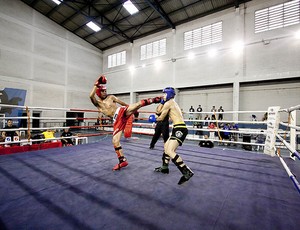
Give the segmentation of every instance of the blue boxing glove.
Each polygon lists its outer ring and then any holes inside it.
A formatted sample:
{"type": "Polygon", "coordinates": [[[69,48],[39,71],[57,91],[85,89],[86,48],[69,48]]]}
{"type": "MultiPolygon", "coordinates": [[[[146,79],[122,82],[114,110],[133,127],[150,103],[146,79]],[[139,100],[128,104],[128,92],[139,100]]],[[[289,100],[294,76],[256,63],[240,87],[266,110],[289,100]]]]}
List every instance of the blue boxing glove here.
{"type": "Polygon", "coordinates": [[[154,123],[156,122],[156,116],[153,114],[151,114],[148,119],[149,122],[154,123]]]}
{"type": "Polygon", "coordinates": [[[165,102],[163,98],[162,97],[160,102],[163,106],[165,102]]]}

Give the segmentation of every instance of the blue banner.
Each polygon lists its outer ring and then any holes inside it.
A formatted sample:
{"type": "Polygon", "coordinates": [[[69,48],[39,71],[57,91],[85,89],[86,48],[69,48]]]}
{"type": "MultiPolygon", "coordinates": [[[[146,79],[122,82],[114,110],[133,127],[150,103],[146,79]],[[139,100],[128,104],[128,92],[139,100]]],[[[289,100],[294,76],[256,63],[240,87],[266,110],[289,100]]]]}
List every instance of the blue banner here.
{"type": "MultiPolygon", "coordinates": [[[[3,104],[13,105],[20,106],[24,106],[26,96],[26,92],[28,91],[22,89],[4,88],[5,89],[0,89],[0,103],[3,104]]],[[[22,116],[23,110],[24,109],[13,108],[1,107],[0,109],[0,113],[3,114],[5,114],[5,117],[15,117],[22,116]]],[[[13,121],[15,125],[19,125],[17,124],[15,124],[17,122],[19,123],[19,121],[13,121]]]]}

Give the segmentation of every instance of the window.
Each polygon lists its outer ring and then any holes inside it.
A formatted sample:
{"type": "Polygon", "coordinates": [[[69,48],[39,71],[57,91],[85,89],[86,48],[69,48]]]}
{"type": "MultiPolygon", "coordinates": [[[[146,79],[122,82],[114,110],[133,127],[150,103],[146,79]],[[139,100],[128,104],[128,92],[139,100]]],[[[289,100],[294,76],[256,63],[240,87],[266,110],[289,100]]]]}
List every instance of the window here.
{"type": "Polygon", "coordinates": [[[190,31],[188,31],[184,33],[184,50],[186,50],[199,47],[216,43],[222,41],[222,21],[212,24],[190,31]]]}
{"type": "Polygon", "coordinates": [[[123,52],[116,53],[108,56],[108,68],[110,68],[126,64],[126,51],[121,51],[123,52]]]}
{"type": "Polygon", "coordinates": [[[258,33],[275,29],[289,26],[300,23],[300,0],[293,0],[295,1],[290,1],[283,4],[276,5],[271,7],[256,11],[255,14],[255,33],[258,33]]]}
{"type": "Polygon", "coordinates": [[[166,53],[166,39],[162,39],[162,40],[157,41],[143,45],[142,45],[140,50],[141,54],[141,60],[149,59],[152,58],[165,55],[166,53]]]}

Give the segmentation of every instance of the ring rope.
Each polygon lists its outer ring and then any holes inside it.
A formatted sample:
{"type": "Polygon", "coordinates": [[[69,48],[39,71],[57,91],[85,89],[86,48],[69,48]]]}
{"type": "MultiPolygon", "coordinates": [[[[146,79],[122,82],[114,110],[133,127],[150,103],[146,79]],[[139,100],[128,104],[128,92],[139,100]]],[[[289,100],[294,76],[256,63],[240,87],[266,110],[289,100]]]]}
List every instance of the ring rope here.
{"type": "Polygon", "coordinates": [[[296,149],[292,148],[289,143],[285,140],[281,136],[277,134],[277,138],[281,140],[281,141],[292,154],[292,156],[296,156],[300,161],[300,156],[298,152],[297,153],[296,149]]]}
{"type": "Polygon", "coordinates": [[[13,105],[5,104],[0,104],[0,107],[15,108],[26,109],[26,107],[28,107],[28,109],[43,110],[53,110],[64,111],[81,112],[98,112],[96,113],[100,112],[97,110],[85,109],[69,108],[62,108],[40,107],[36,107],[22,106],[13,105]]]}
{"type": "MultiPolygon", "coordinates": [[[[292,181],[294,185],[300,194],[300,185],[293,173],[292,173],[287,165],[283,159],[279,154],[276,155],[279,157],[280,161],[281,162],[289,177],[292,181]]],[[[278,152],[276,151],[275,151],[276,153],[278,152]]]]}
{"type": "MultiPolygon", "coordinates": [[[[222,140],[220,133],[225,131],[219,128],[220,123],[226,123],[249,124],[262,124],[266,125],[268,123],[265,121],[239,121],[217,120],[219,119],[213,120],[200,120],[196,119],[192,120],[184,120],[190,122],[217,122],[217,129],[211,130],[205,129],[195,128],[191,126],[193,131],[208,131],[217,132],[220,140],[212,139],[212,141],[217,141],[222,142],[222,141],[230,143],[234,143],[234,141],[228,141],[222,140]]],[[[51,117],[30,117],[29,112],[27,117],[22,117],[22,119],[26,119],[30,120],[32,119],[55,120],[89,120],[87,119],[93,120],[98,119],[101,121],[105,120],[110,119],[105,117],[97,118],[77,118],[55,117],[57,118],[51,117]]],[[[81,128],[101,128],[105,129],[107,127],[112,127],[109,125],[104,125],[102,121],[99,125],[87,126],[82,126],[56,127],[34,128],[28,128],[30,134],[30,130],[42,130],[51,128],[51,129],[74,128],[72,129],[81,128]]],[[[28,111],[31,108],[36,108],[48,110],[53,110],[53,109],[57,110],[72,111],[88,111],[100,113],[96,110],[77,109],[59,108],[33,107],[29,107],[27,106],[25,107],[28,111]]],[[[261,132],[256,132],[249,128],[240,128],[240,130],[226,130],[226,132],[231,133],[246,133],[258,135],[256,134],[262,134],[261,132]]],[[[219,112],[213,111],[215,112],[199,112],[202,113],[211,114],[213,113],[216,118],[216,114],[235,113],[246,113],[253,112],[251,113],[266,112],[264,111],[233,111],[219,112]]],[[[149,132],[149,128],[154,128],[153,124],[149,125],[144,123],[133,123],[134,127],[140,126],[144,126],[148,128],[146,131],[149,132]]],[[[13,107],[24,108],[23,106],[4,105],[1,107],[13,107]]],[[[248,143],[246,144],[263,146],[263,144],[253,143],[248,143]]],[[[155,112],[149,111],[138,111],[140,112],[151,113],[155,112]]],[[[146,118],[138,118],[138,120],[149,120],[146,118]]],[[[286,111],[292,111],[292,108],[283,110],[286,111]]],[[[197,140],[203,140],[198,138],[190,138],[197,140]]],[[[144,132],[136,132],[138,133],[145,134],[144,132]]],[[[4,117],[4,119],[8,119],[8,117],[4,117]]],[[[295,110],[299,107],[294,107],[295,110]]],[[[198,135],[196,134],[188,134],[191,135],[198,135]]],[[[16,130],[23,130],[21,128],[16,130]]],[[[242,144],[245,142],[238,142],[242,144]]],[[[187,114],[191,114],[188,111],[187,114]]],[[[17,119],[14,116],[13,119],[17,119]]],[[[152,130],[151,129],[150,134],[151,135],[152,130]]],[[[266,134],[265,131],[263,134],[266,134]]]]}
{"type": "MultiPolygon", "coordinates": [[[[298,160],[300,160],[300,156],[296,149],[292,146],[292,143],[289,143],[285,140],[286,138],[287,129],[290,128],[290,135],[291,133],[291,129],[299,130],[299,127],[296,127],[291,125],[291,121],[292,119],[294,120],[291,113],[296,110],[300,110],[300,105],[292,107],[286,109],[282,109],[278,111],[281,112],[286,112],[289,114],[288,119],[288,124],[287,124],[280,122],[278,123],[281,124],[282,124],[287,127],[284,133],[284,137],[281,137],[277,132],[276,136],[281,142],[281,146],[283,145],[292,153],[290,156],[291,159],[295,160],[294,157],[297,157],[298,160]]],[[[275,147],[277,147],[275,152],[276,154],[279,158],[290,179],[291,179],[294,185],[300,194],[300,185],[295,176],[291,171],[282,157],[280,153],[280,149],[275,145],[275,147]]]]}
{"type": "Polygon", "coordinates": [[[278,123],[284,126],[288,126],[286,127],[297,129],[295,130],[300,130],[300,127],[298,126],[296,126],[284,123],[285,122],[282,122],[278,123]]]}

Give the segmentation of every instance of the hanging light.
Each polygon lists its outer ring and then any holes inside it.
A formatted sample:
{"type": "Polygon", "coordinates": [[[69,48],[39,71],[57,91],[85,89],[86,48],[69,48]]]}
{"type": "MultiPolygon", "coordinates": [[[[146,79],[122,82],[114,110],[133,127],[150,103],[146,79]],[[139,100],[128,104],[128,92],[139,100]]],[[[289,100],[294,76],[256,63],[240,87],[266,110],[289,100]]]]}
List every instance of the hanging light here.
{"type": "Polygon", "coordinates": [[[132,15],[138,12],[139,12],[139,11],[133,3],[129,0],[124,3],[123,4],[123,5],[128,12],[132,15]]]}
{"type": "Polygon", "coordinates": [[[95,22],[90,21],[90,22],[86,24],[87,26],[96,32],[100,31],[101,29],[99,26],[94,23],[95,22]]]}

